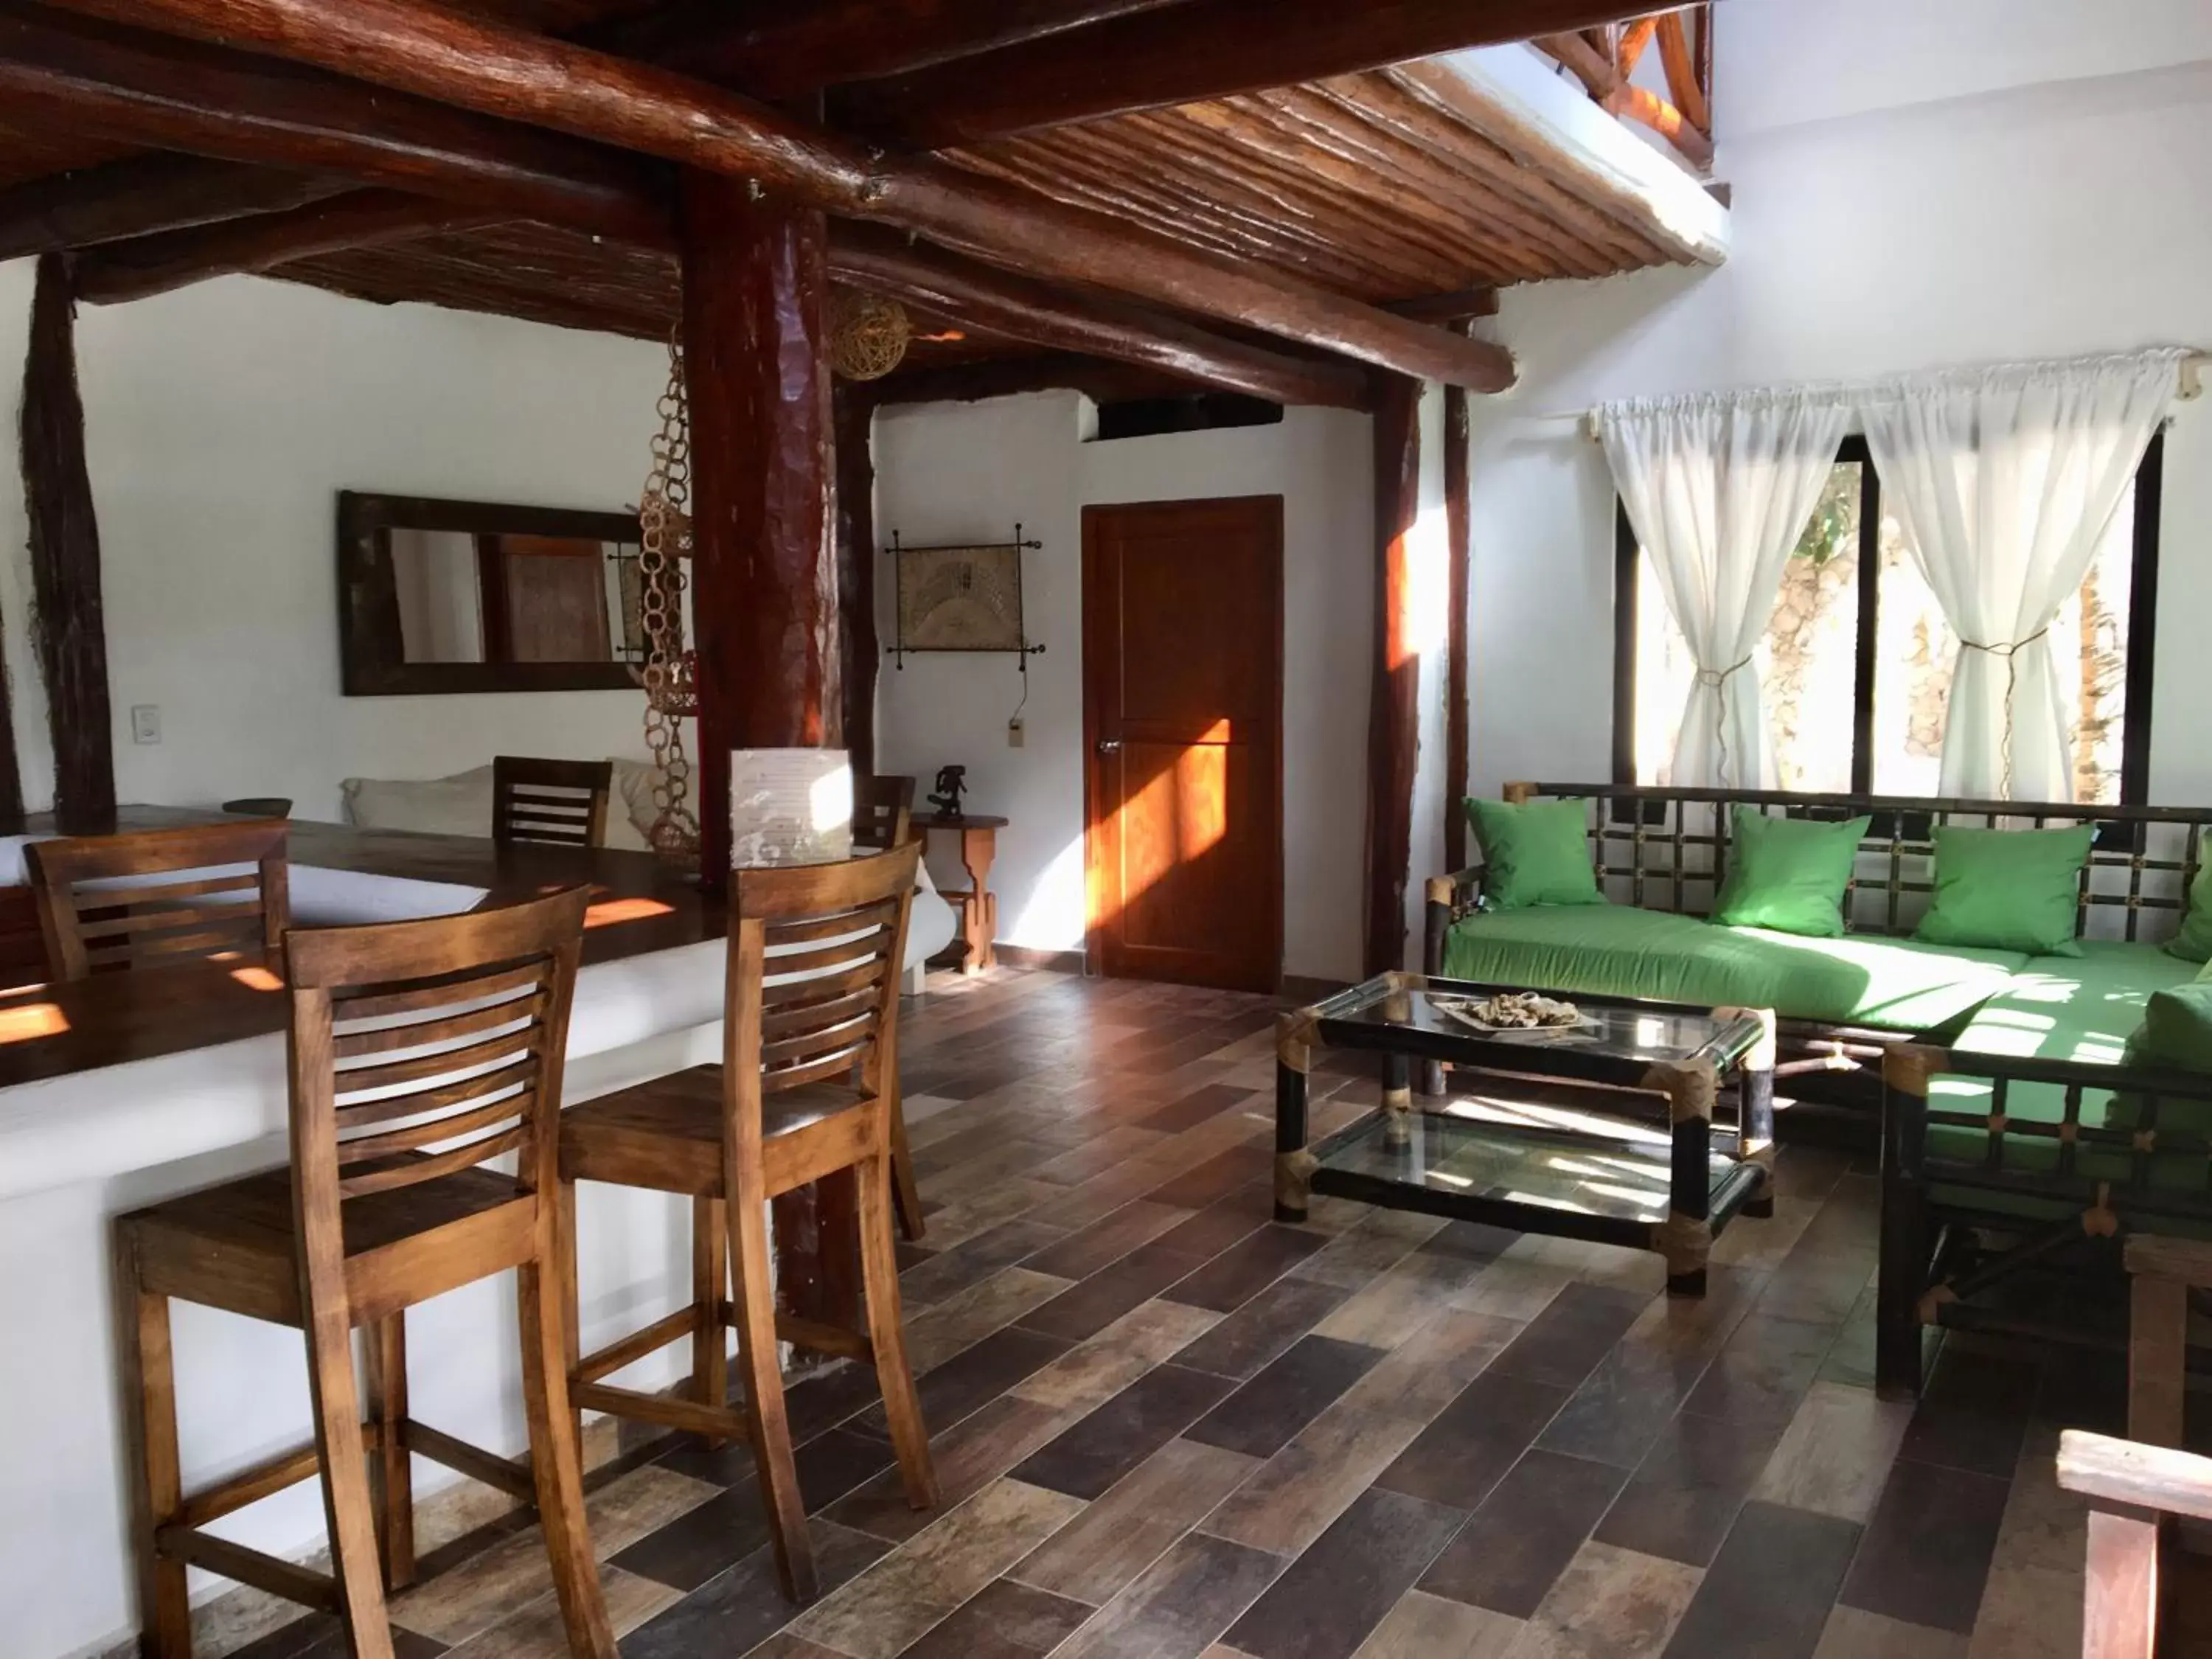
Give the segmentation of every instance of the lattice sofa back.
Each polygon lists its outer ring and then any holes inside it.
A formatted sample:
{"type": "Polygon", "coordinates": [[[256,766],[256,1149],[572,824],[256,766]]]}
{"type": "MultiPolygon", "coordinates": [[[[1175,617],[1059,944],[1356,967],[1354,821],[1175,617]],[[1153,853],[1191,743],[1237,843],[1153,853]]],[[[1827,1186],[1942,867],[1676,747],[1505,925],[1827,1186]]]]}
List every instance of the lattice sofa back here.
{"type": "Polygon", "coordinates": [[[1872,817],[1844,907],[1848,928],[1861,933],[1910,935],[1928,907],[1933,884],[1933,829],[1939,823],[1978,828],[2033,829],[2094,823],[2099,830],[2082,879],[2075,932],[2085,938],[2162,943],[2178,930],[2212,824],[2212,808],[2130,807],[1559,783],[1506,785],[1506,799],[1582,798],[1589,801],[1589,839],[1601,890],[1614,902],[1698,916],[1710,915],[1725,876],[1734,806],[1753,805],[1771,814],[1834,820],[1872,817]]]}

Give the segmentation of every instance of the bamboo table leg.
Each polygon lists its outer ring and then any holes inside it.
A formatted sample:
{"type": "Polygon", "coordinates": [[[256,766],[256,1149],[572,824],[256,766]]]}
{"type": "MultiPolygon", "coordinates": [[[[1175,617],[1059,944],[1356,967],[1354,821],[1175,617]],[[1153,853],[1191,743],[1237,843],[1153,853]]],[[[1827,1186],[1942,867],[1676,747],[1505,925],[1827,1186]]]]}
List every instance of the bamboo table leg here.
{"type": "Polygon", "coordinates": [[[1712,1238],[1711,1218],[1711,1127],[1717,1081],[1717,1070],[1709,1060],[1654,1066],[1648,1085],[1668,1099],[1671,1129],[1671,1156],[1668,1218],[1656,1227],[1654,1243],[1667,1263],[1667,1292],[1671,1296],[1704,1297],[1707,1288],[1707,1266],[1712,1238]]]}
{"type": "Polygon", "coordinates": [[[1306,1151],[1309,1132],[1308,1072],[1311,1062],[1311,1034],[1305,1010],[1282,1015],[1278,1024],[1278,1046],[1274,1216],[1280,1222],[1304,1221],[1309,1211],[1310,1182],[1316,1159],[1306,1151]]]}

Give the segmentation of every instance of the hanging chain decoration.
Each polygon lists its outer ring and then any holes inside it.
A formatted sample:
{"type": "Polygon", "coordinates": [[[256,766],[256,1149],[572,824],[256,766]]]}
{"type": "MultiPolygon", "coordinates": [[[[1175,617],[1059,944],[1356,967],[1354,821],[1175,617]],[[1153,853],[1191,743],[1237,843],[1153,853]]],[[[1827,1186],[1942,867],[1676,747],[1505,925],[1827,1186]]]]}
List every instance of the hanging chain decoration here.
{"type": "Polygon", "coordinates": [[[691,520],[687,510],[690,469],[687,396],[681,334],[671,333],[669,381],[656,406],[661,425],[651,442],[652,467],[640,501],[640,620],[646,647],[645,664],[631,672],[647,694],[643,734],[655,769],[653,789],[656,814],[648,838],[655,852],[668,862],[696,867],[701,836],[698,820],[687,801],[691,769],[684,748],[682,720],[696,713],[696,656],[685,647],[683,599],[686,583],[684,564],[692,555],[691,520]]]}

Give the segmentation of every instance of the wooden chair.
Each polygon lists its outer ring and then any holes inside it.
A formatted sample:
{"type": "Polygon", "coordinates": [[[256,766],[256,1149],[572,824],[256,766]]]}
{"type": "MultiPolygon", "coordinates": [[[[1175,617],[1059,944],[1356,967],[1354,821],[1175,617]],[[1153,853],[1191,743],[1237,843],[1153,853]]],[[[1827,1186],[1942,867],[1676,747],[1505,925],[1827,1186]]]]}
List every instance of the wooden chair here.
{"type": "Polygon", "coordinates": [[[577,1442],[568,1431],[567,1307],[560,1294],[556,1120],[586,890],[574,888],[514,906],[422,921],[292,931],[285,939],[290,984],[290,1164],[120,1217],[118,1237],[126,1407],[132,1433],[143,1651],[153,1659],[190,1659],[185,1568],[194,1565],[341,1616],[357,1659],[392,1659],[384,1593],[414,1579],[410,1454],[428,1456],[538,1505],[571,1653],[613,1659],[616,1651],[586,1530],[577,1442]],[[314,1442],[187,1497],[181,1486],[168,1303],[176,1297],[301,1328],[307,1340],[314,1442]],[[408,1415],[404,1315],[407,1307],[510,1267],[519,1271],[522,1371],[532,1453],[527,1466],[473,1448],[408,1415]],[[320,1472],[334,1571],[328,1577],[203,1531],[207,1523],[320,1472]],[[367,1327],[367,1413],[356,1391],[350,1334],[367,1327]],[[514,1176],[483,1166],[508,1152],[519,1155],[514,1176]]]}
{"type": "Polygon", "coordinates": [[[500,756],[494,759],[493,840],[502,844],[528,842],[595,848],[604,845],[608,808],[612,784],[612,764],[610,761],[588,762],[500,756]]]}
{"type": "MultiPolygon", "coordinates": [[[[560,1152],[564,1209],[573,1216],[573,1182],[595,1180],[692,1197],[694,1294],[690,1304],[572,1364],[574,1404],[751,1446],[786,1594],[811,1601],[818,1587],[785,1412],[777,1340],[875,1364],[908,1500],[919,1510],[938,1499],[929,1447],[903,1346],[890,1209],[891,1110],[886,1084],[896,1076],[896,981],[920,846],[911,842],[882,854],[836,865],[735,871],[730,888],[725,1060],[588,1102],[564,1115],[560,1152]],[[769,1199],[848,1170],[856,1182],[866,1329],[858,1332],[775,1315],[766,1213],[769,1199]],[[693,1345],[688,1399],[607,1386],[599,1378],[687,1335],[693,1345]],[[742,1411],[727,1406],[725,1327],[735,1325],[745,1387],[742,1411]]],[[[577,1297],[572,1259],[567,1281],[572,1331],[577,1297]]]]}
{"type": "Polygon", "coordinates": [[[51,978],[74,981],[100,971],[168,965],[232,953],[258,962],[274,954],[289,920],[286,823],[279,818],[25,843],[24,857],[39,915],[51,978]]]}
{"type": "Polygon", "coordinates": [[[2136,1659],[2212,1651],[2212,1562],[2175,1547],[2174,1522],[2182,1517],[2212,1522],[2212,1461],[2179,1449],[2183,1443],[2190,1291],[2212,1286],[2212,1244],[2172,1237],[2136,1234],[2127,1239],[2124,1255],[2131,1277],[2127,1439],[2069,1430],[2062,1437],[2057,1473],[2059,1486],[2090,1498],[2084,1613],[2085,1653],[2090,1659],[2136,1659]]]}
{"type": "Polygon", "coordinates": [[[903,843],[909,838],[913,803],[917,782],[912,776],[869,774],[855,776],[853,841],[855,848],[882,852],[903,843]]]}

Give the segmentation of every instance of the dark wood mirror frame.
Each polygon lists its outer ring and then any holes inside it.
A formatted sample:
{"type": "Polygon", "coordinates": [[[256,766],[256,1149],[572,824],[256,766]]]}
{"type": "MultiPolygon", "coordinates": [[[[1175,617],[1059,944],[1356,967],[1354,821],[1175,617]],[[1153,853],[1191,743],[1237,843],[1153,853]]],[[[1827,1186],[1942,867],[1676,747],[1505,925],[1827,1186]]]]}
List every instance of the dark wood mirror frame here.
{"type": "Polygon", "coordinates": [[[405,658],[391,537],[393,529],[574,538],[638,545],[641,538],[635,513],[608,513],[340,491],[337,528],[342,689],[347,696],[592,690],[635,690],[636,683],[625,662],[410,662],[405,658]]]}

